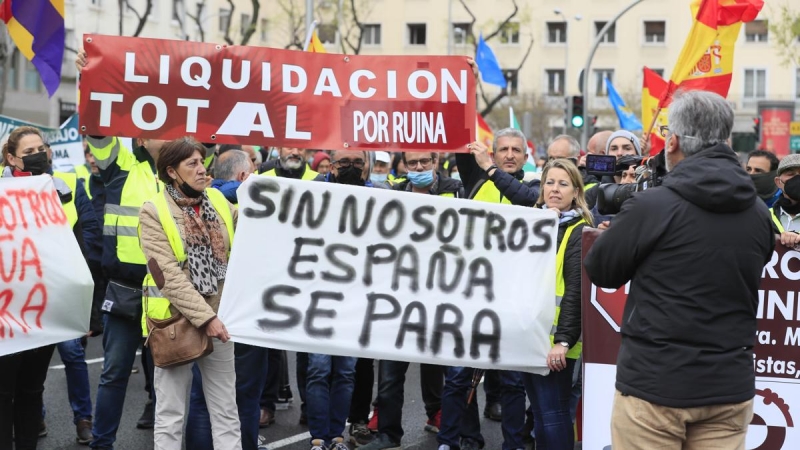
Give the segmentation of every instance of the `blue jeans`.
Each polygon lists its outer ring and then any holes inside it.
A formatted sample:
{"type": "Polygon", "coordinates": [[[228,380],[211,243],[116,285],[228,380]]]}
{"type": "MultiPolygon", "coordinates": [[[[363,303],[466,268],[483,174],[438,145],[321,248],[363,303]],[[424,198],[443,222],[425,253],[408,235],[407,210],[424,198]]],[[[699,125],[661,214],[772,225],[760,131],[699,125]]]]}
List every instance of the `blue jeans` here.
{"type": "Polygon", "coordinates": [[[573,375],[572,384],[570,404],[570,416],[574,424],[576,420],[577,407],[582,394],[582,356],[577,359],[577,361],[573,375]]]}
{"type": "Polygon", "coordinates": [[[440,445],[447,445],[453,448],[460,448],[460,442],[461,438],[474,440],[479,443],[480,447],[484,447],[484,439],[480,432],[480,425],[477,400],[477,393],[468,406],[467,401],[472,383],[474,369],[463,367],[447,367],[444,387],[442,395],[442,413],[440,430],[437,436],[437,440],[440,445]]]}
{"type": "Polygon", "coordinates": [[[524,438],[523,433],[525,421],[525,391],[522,379],[523,377],[522,372],[506,371],[500,371],[501,381],[502,427],[503,440],[502,450],[513,450],[525,448],[524,438]]]}
{"type": "MultiPolygon", "coordinates": [[[[268,349],[241,343],[234,343],[236,382],[236,395],[237,407],[241,425],[242,450],[257,450],[258,445],[260,408],[259,402],[268,372],[268,349]]],[[[201,374],[197,365],[192,365],[193,379],[191,389],[189,410],[185,432],[187,449],[198,450],[213,450],[213,443],[210,418],[203,391],[201,374]]]]}
{"type": "Polygon", "coordinates": [[[87,365],[85,361],[85,351],[80,338],[58,343],[57,348],[64,365],[68,391],[68,397],[71,408],[73,412],[73,421],[75,425],[80,420],[85,419],[92,420],[92,404],[91,399],[87,365]]]}
{"type": "Polygon", "coordinates": [[[334,356],[310,353],[308,357],[307,386],[306,392],[307,402],[307,413],[309,428],[312,439],[322,439],[327,445],[335,438],[343,435],[349,411],[354,385],[356,358],[350,357],[334,356]]]}
{"type": "Polygon", "coordinates": [[[113,448],[123,409],[127,386],[138,348],[142,340],[142,333],[141,322],[122,318],[105,313],[103,319],[104,325],[103,344],[105,360],[98,389],[92,433],[95,439],[90,444],[92,448],[113,448]]]}
{"type": "Polygon", "coordinates": [[[567,367],[559,372],[551,372],[546,377],[523,372],[523,380],[529,399],[533,406],[536,443],[537,450],[572,450],[574,446],[574,431],[569,409],[572,385],[572,376],[576,361],[567,357],[567,367]]]}

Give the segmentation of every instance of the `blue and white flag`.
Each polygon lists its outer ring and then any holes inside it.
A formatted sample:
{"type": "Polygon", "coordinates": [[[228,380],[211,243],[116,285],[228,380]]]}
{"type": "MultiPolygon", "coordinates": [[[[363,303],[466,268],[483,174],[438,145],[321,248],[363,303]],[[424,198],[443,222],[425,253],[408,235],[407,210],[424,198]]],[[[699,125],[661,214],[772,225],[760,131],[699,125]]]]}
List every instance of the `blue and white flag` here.
{"type": "Polygon", "coordinates": [[[620,122],[620,128],[625,130],[632,131],[643,130],[642,124],[634,112],[627,107],[609,79],[608,78],[604,78],[607,87],[608,97],[611,104],[615,110],[620,122]]]}

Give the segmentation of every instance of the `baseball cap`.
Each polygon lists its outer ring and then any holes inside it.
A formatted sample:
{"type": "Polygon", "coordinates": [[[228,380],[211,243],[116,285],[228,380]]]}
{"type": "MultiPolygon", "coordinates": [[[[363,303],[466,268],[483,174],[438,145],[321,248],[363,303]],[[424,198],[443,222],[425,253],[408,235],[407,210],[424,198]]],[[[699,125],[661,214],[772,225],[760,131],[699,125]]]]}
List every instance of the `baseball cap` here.
{"type": "Polygon", "coordinates": [[[800,168],[800,154],[791,154],[784,157],[780,162],[777,171],[778,175],[789,169],[800,168]]]}
{"type": "Polygon", "coordinates": [[[375,158],[376,162],[382,162],[388,164],[392,163],[391,162],[391,157],[388,152],[382,151],[379,151],[375,152],[375,158]]]}

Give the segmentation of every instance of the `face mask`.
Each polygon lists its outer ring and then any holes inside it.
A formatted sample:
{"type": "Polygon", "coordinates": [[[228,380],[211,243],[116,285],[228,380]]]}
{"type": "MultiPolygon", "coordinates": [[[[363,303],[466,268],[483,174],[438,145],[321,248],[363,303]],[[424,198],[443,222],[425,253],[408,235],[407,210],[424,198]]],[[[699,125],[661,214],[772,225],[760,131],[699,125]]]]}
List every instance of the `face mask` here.
{"type": "Polygon", "coordinates": [[[785,182],[784,185],[783,192],[790,198],[796,202],[800,202],[800,175],[796,175],[785,182]]]}
{"type": "Polygon", "coordinates": [[[407,177],[413,186],[419,188],[424,188],[430,186],[434,180],[434,176],[432,168],[431,170],[420,172],[408,172],[407,177]]]}
{"type": "Polygon", "coordinates": [[[766,173],[749,175],[754,184],[758,195],[762,197],[771,197],[776,192],[777,188],[774,182],[774,180],[777,171],[768,172],[766,173]]]}
{"type": "Polygon", "coordinates": [[[46,173],[50,168],[46,151],[32,154],[21,157],[24,168],[18,169],[25,172],[29,172],[34,176],[46,173]]]}
{"type": "Polygon", "coordinates": [[[355,185],[359,185],[363,186],[364,182],[361,177],[362,175],[362,169],[352,166],[338,169],[338,174],[335,179],[341,184],[355,185]]]}
{"type": "Polygon", "coordinates": [[[203,195],[203,191],[199,191],[195,189],[186,182],[178,175],[179,180],[180,179],[181,183],[179,186],[179,188],[184,195],[189,198],[198,198],[203,195]]]}
{"type": "Polygon", "coordinates": [[[460,174],[459,172],[455,172],[451,174],[451,178],[457,180],[461,180],[460,174]]]}
{"type": "Polygon", "coordinates": [[[269,159],[278,159],[279,157],[279,153],[277,149],[272,149],[274,150],[271,150],[269,159]]]}
{"type": "Polygon", "coordinates": [[[380,174],[372,173],[370,176],[370,180],[375,183],[386,183],[386,182],[388,178],[388,174],[380,174]]]}

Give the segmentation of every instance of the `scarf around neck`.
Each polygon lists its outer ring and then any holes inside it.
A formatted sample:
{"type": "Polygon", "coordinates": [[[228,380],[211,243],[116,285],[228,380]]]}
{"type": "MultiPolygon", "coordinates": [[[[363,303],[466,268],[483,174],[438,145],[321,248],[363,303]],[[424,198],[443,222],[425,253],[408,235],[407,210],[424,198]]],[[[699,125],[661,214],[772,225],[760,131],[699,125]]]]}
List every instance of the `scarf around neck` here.
{"type": "Polygon", "coordinates": [[[195,289],[204,296],[217,294],[219,282],[224,281],[226,274],[228,261],[220,218],[210,201],[206,193],[195,199],[187,197],[173,186],[166,186],[166,190],[183,212],[184,226],[183,233],[191,281],[195,289]],[[200,215],[194,209],[199,205],[200,215]]]}

